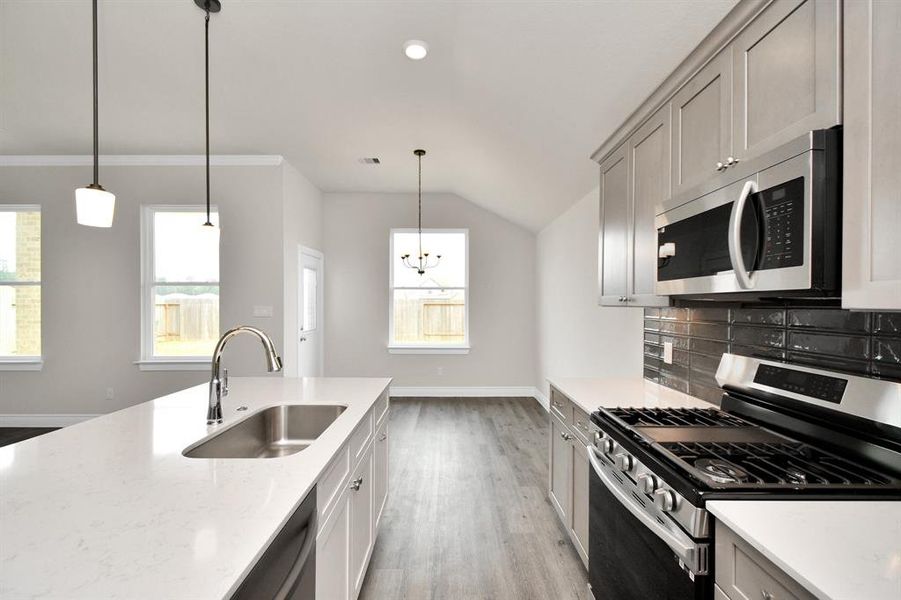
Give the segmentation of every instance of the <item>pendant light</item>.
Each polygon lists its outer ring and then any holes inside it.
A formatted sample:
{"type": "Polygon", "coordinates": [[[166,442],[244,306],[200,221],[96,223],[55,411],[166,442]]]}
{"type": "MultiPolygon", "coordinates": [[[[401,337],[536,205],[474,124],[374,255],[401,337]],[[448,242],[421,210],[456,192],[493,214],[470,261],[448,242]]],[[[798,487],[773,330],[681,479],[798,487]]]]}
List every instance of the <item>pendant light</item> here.
{"type": "Polygon", "coordinates": [[[195,4],[205,12],[205,122],[206,186],[206,219],[202,226],[202,232],[218,237],[219,229],[211,221],[210,180],[210,158],[209,93],[209,28],[210,14],[220,12],[221,4],[219,0],[195,0],[195,4]]]}
{"type": "Polygon", "coordinates": [[[93,0],[93,182],[85,187],[77,188],[75,192],[76,208],[76,219],[78,224],[88,226],[108,228],[112,226],[115,206],[115,195],[105,190],[99,183],[98,98],[98,0],[93,0]]]}
{"type": "Polygon", "coordinates": [[[407,267],[416,270],[419,275],[424,275],[427,269],[436,267],[440,263],[441,255],[436,255],[433,263],[428,252],[423,252],[422,247],[422,158],[427,152],[422,149],[415,149],[413,153],[418,157],[418,235],[419,251],[417,260],[412,260],[409,252],[401,256],[402,263],[407,267]]]}

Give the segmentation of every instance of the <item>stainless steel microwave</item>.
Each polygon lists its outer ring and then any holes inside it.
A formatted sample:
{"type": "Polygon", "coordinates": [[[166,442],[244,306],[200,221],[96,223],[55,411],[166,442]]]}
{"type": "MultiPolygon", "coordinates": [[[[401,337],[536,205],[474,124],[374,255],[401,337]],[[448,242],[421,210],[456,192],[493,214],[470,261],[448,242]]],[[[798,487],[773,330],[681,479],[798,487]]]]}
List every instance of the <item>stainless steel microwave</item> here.
{"type": "Polygon", "coordinates": [[[662,295],[698,297],[733,293],[737,298],[799,296],[830,297],[839,292],[841,212],[840,207],[841,129],[813,131],[761,157],[729,167],[733,175],[726,186],[710,184],[673,199],[658,209],[656,220],[658,251],[655,293],[662,295]]]}

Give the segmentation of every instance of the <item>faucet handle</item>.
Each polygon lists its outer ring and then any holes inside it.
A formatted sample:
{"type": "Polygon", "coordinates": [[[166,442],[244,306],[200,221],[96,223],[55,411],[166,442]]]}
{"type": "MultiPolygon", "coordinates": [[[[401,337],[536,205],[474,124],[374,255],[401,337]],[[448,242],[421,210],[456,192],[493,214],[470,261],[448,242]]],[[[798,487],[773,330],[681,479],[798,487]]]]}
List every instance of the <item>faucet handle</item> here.
{"type": "Polygon", "coordinates": [[[229,391],[228,382],[228,372],[227,368],[223,369],[222,382],[222,387],[221,396],[227,396],[229,391]]]}

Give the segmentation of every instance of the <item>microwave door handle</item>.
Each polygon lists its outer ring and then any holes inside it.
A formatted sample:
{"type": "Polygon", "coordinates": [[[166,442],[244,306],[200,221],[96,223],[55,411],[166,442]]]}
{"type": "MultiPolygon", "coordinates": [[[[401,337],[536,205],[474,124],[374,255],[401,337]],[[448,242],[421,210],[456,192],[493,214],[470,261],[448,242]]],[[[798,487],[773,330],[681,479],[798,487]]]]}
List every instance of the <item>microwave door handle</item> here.
{"type": "Polygon", "coordinates": [[[698,546],[688,539],[682,539],[659,523],[656,519],[635,504],[629,496],[611,478],[607,473],[605,468],[600,462],[592,446],[587,444],[588,458],[593,469],[609,492],[637,519],[665,543],[694,574],[702,574],[706,571],[702,562],[701,552],[698,546]]]}
{"type": "Polygon", "coordinates": [[[733,205],[730,217],[728,238],[730,261],[739,284],[742,289],[750,289],[754,287],[750,272],[745,268],[741,250],[741,221],[749,196],[759,190],[755,181],[746,181],[738,198],[733,205]]]}

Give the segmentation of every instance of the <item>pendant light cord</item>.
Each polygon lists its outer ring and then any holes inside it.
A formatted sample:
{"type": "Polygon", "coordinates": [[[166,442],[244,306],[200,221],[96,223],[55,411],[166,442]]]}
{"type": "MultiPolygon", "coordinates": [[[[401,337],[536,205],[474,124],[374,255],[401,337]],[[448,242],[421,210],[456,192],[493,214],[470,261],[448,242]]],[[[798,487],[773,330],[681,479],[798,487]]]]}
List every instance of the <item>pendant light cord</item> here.
{"type": "Polygon", "coordinates": [[[98,0],[93,0],[93,152],[94,158],[93,181],[93,186],[99,186],[99,130],[98,123],[99,119],[98,84],[98,0]]]}
{"type": "Polygon", "coordinates": [[[419,248],[419,256],[420,264],[422,261],[422,224],[422,186],[421,182],[422,178],[422,157],[421,153],[418,157],[418,226],[419,248]]]}
{"type": "Polygon", "coordinates": [[[206,3],[205,26],[205,122],[206,130],[205,134],[206,146],[206,221],[205,226],[212,226],[210,219],[210,149],[209,132],[210,128],[209,123],[209,23],[210,17],[209,2],[206,3]]]}

